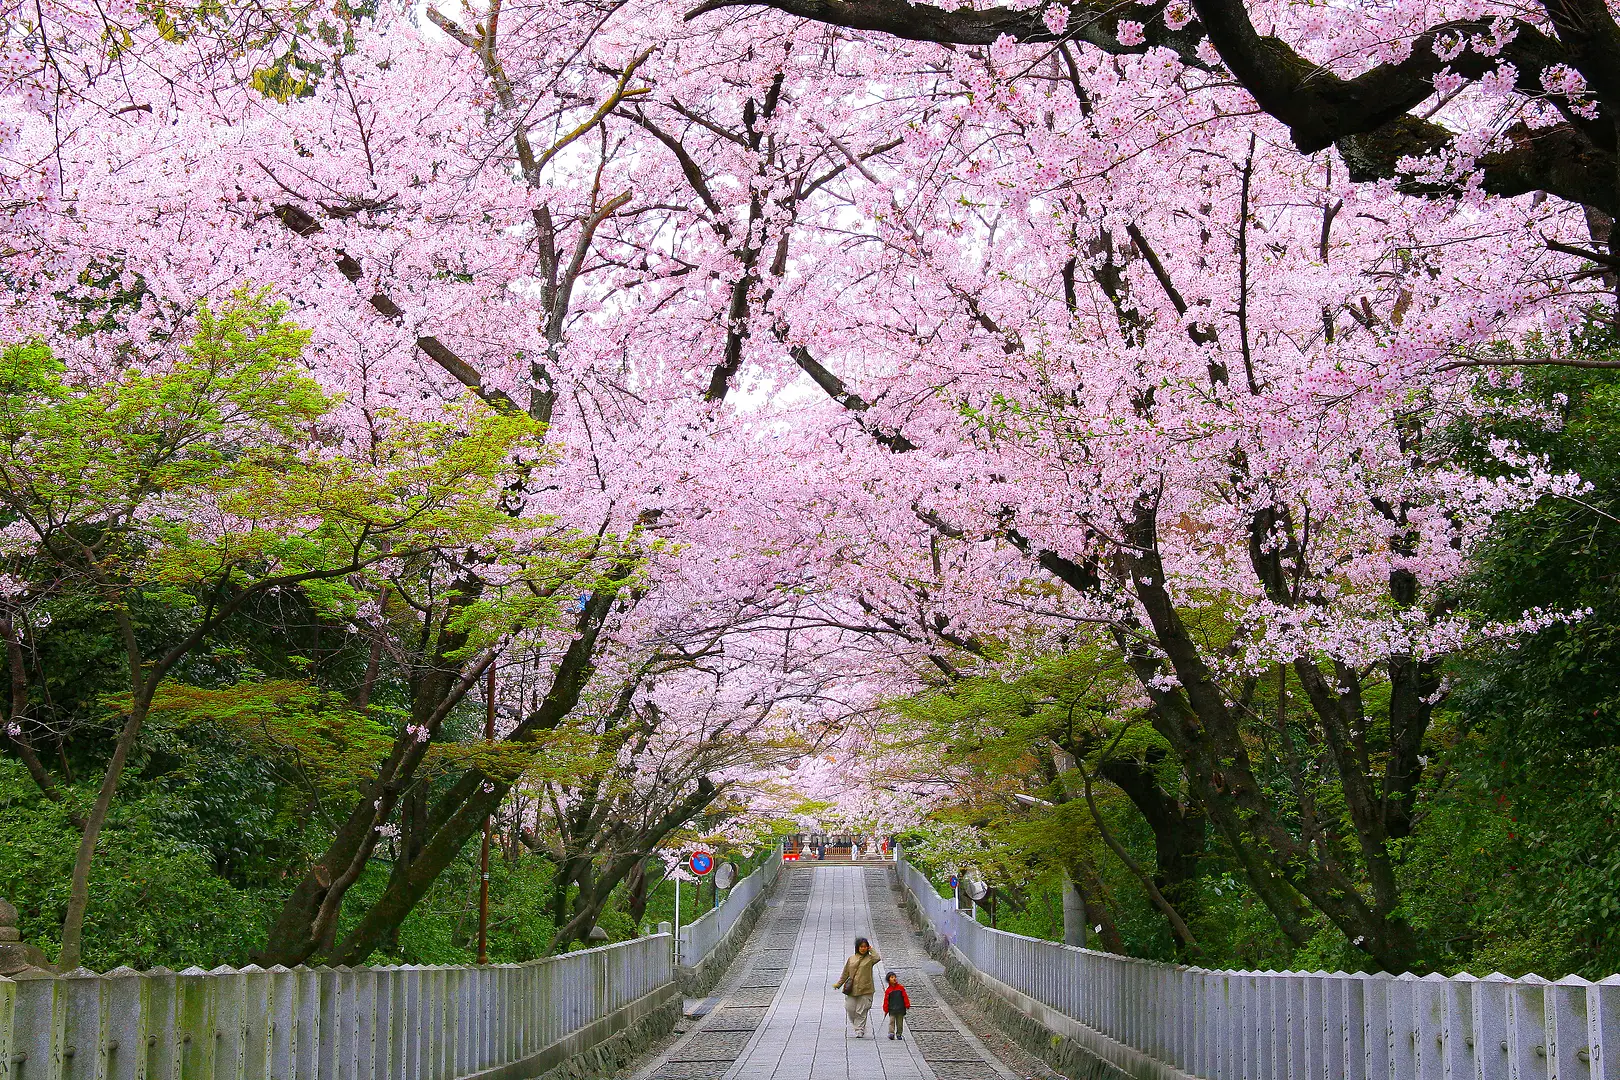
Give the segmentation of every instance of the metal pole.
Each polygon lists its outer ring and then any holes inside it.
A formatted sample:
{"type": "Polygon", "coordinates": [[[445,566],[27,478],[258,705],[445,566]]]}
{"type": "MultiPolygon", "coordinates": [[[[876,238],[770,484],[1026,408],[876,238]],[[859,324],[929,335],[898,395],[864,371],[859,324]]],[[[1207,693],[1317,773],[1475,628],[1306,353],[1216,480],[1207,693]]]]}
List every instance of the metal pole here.
{"type": "MultiPolygon", "coordinates": [[[[479,942],[477,964],[487,964],[489,883],[489,863],[492,829],[492,812],[485,816],[482,842],[479,917],[479,942]]],[[[485,730],[485,742],[493,742],[495,721],[495,668],[493,660],[489,667],[486,693],[487,707],[485,730]]]]}
{"type": "Polygon", "coordinates": [[[675,879],[675,895],[673,927],[675,962],[678,966],[680,959],[679,952],[681,912],[681,900],[680,891],[681,879],[677,872],[675,879]]]}

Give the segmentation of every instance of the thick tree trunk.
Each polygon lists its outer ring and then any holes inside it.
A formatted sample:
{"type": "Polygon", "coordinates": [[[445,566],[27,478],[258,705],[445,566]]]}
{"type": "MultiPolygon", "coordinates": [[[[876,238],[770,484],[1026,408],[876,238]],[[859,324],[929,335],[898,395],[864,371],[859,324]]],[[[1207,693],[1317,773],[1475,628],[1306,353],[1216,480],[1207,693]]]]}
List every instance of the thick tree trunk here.
{"type": "Polygon", "coordinates": [[[1079,894],[1088,920],[1096,920],[1092,925],[1097,940],[1092,947],[1100,945],[1103,950],[1122,955],[1126,953],[1126,947],[1117,925],[1107,891],[1096,868],[1088,864],[1070,868],[1071,878],[1079,894]]]}
{"type": "Polygon", "coordinates": [[[1188,904],[1197,900],[1196,882],[1207,843],[1208,819],[1201,807],[1163,788],[1154,773],[1152,761],[1129,758],[1113,758],[1098,764],[1099,774],[1124,792],[1147,822],[1154,835],[1156,861],[1153,880],[1160,892],[1185,915],[1190,915],[1188,904]]]}
{"type": "Polygon", "coordinates": [[[83,925],[89,899],[88,888],[97,843],[130,753],[146,718],[149,701],[137,695],[116,743],[95,801],[85,823],[73,870],[68,904],[63,922],[58,967],[63,973],[81,966],[83,925]]]}
{"type": "Polygon", "coordinates": [[[627,879],[628,911],[632,922],[635,926],[640,927],[649,898],[649,884],[647,870],[647,859],[643,856],[630,872],[627,879]]]}
{"type": "Polygon", "coordinates": [[[579,890],[575,897],[571,915],[566,922],[560,920],[549,951],[553,953],[564,951],[575,941],[586,941],[614,889],[635,867],[643,865],[648,853],[658,848],[669,835],[702,813],[720,794],[721,788],[704,775],[692,791],[647,827],[632,833],[616,828],[611,829],[603,847],[613,846],[612,833],[618,833],[624,849],[630,848],[629,854],[610,857],[605,868],[599,873],[592,868],[578,875],[579,890]]]}
{"type": "Polygon", "coordinates": [[[1090,926],[1087,920],[1087,908],[1084,897],[1070,872],[1065,872],[1062,881],[1063,940],[1066,945],[1084,948],[1087,944],[1090,926]]]}
{"type": "MultiPolygon", "coordinates": [[[[472,836],[481,831],[484,816],[499,806],[513,784],[509,778],[490,776],[477,769],[464,773],[436,802],[427,817],[419,853],[406,866],[397,865],[384,892],[333,952],[332,963],[359,964],[389,938],[472,836]]],[[[594,670],[594,652],[598,637],[618,594],[616,589],[604,588],[592,594],[577,623],[579,630],[558,664],[545,700],[502,742],[511,746],[531,743],[539,733],[555,729],[574,709],[594,670]]],[[[615,567],[615,580],[628,575],[630,566],[615,567]]]]}
{"type": "Polygon", "coordinates": [[[554,936],[549,950],[553,954],[564,952],[576,941],[588,944],[590,935],[611,897],[613,891],[640,861],[635,855],[610,860],[601,874],[591,874],[575,895],[572,913],[566,923],[562,924],[554,936]]]}

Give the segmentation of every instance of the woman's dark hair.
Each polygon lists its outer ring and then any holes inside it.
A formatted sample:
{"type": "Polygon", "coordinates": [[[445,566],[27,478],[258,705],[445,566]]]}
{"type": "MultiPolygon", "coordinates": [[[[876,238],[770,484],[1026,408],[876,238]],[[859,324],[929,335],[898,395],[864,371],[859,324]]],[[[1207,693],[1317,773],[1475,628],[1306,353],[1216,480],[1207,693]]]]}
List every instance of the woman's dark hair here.
{"type": "Polygon", "coordinates": [[[864,943],[870,950],[871,946],[869,940],[865,937],[856,937],[854,945],[854,950],[857,955],[860,951],[860,948],[864,943]]]}

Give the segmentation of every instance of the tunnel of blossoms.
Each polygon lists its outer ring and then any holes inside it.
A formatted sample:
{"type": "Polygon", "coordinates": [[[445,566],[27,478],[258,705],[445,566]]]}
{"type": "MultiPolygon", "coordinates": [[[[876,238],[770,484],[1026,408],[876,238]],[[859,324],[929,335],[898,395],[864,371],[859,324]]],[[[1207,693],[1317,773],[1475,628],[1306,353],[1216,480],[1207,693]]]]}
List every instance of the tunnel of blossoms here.
{"type": "Polygon", "coordinates": [[[1603,591],[1519,589],[1502,538],[1549,513],[1585,540],[1549,542],[1534,566],[1613,566],[1612,413],[1580,412],[1615,398],[1620,33],[1612,0],[985,2],[937,6],[894,0],[221,0],[211,4],[8,0],[0,40],[0,518],[0,622],[9,678],[0,805],[20,814],[0,883],[54,963],[354,963],[410,956],[448,891],[467,897],[490,819],[501,904],[544,866],[529,918],[540,955],[639,931],[698,846],[741,860],[794,835],[909,843],[929,872],[987,878],[1019,913],[1079,888],[1109,950],[1243,967],[1308,955],[1399,973],[1511,962],[1523,919],[1559,914],[1522,963],[1612,971],[1617,872],[1606,843],[1617,711],[1603,591]],[[144,876],[125,851],[153,850],[212,892],[162,895],[244,928],[179,959],[112,925],[144,876]],[[1554,642],[1579,702],[1487,722],[1540,642],[1554,642]],[[1492,866],[1564,883],[1480,897],[1492,866]],[[1520,766],[1569,781],[1528,803],[1520,766]],[[1477,903],[1466,929],[1424,896],[1477,903]],[[1586,458],[1549,442],[1578,430],[1586,458]]]}

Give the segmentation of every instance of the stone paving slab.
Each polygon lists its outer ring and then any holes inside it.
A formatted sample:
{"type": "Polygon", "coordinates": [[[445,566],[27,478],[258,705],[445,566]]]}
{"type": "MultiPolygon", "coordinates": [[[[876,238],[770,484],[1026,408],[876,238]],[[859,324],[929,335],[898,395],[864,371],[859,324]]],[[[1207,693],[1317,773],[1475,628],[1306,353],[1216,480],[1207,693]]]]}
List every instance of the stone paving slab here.
{"type": "Polygon", "coordinates": [[[724,1031],[706,1030],[695,1034],[691,1038],[683,1040],[670,1054],[670,1061],[724,1061],[729,1064],[744,1050],[752,1035],[752,1031],[724,1031]]]}
{"type": "Polygon", "coordinates": [[[775,1000],[780,987],[750,987],[736,989],[728,996],[728,1000],[736,1004],[768,1006],[775,1000]]]}
{"type": "Polygon", "coordinates": [[[913,1033],[913,1039],[930,1062],[973,1062],[982,1060],[980,1054],[966,1038],[954,1031],[919,1030],[913,1033]]]}
{"type": "Polygon", "coordinates": [[[937,1080],[1002,1080],[1001,1075],[993,1068],[984,1064],[949,1062],[942,1062],[933,1066],[937,1080]]]}
{"type": "Polygon", "coordinates": [[[765,1007],[756,1008],[738,1007],[718,1010],[712,1015],[704,1026],[705,1031],[753,1031],[759,1027],[768,1011],[765,1007]]]}
{"type": "MultiPolygon", "coordinates": [[[[913,1008],[907,1012],[906,1029],[920,1031],[957,1031],[956,1025],[939,1008],[932,1006],[918,1006],[914,1004],[913,1008]]],[[[908,995],[910,990],[908,985],[908,995]]]]}
{"type": "Polygon", "coordinates": [[[730,1067],[729,1062],[674,1062],[663,1064],[649,1076],[649,1080],[719,1080],[730,1067]]]}

